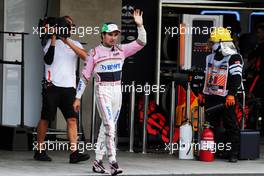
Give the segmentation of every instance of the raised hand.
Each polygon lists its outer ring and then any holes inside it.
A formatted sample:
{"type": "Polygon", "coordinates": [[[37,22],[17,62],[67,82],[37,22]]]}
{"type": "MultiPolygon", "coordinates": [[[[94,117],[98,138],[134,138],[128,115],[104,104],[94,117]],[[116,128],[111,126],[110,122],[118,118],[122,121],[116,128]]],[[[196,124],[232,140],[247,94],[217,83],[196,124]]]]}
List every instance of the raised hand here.
{"type": "Polygon", "coordinates": [[[133,14],[134,20],[138,27],[141,27],[143,24],[143,20],[142,15],[143,17],[143,11],[138,10],[140,9],[135,9],[133,14]]]}

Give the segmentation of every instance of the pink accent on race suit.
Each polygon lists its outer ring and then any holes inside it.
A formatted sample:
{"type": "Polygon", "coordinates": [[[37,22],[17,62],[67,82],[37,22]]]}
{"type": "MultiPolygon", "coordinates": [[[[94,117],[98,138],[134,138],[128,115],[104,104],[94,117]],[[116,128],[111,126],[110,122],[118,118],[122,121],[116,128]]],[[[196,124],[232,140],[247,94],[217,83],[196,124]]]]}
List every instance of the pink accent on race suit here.
{"type": "MultiPolygon", "coordinates": [[[[104,125],[107,124],[108,124],[107,128],[105,125],[104,127],[107,134],[110,134],[112,129],[111,128],[109,125],[111,122],[109,120],[110,117],[109,117],[107,112],[105,112],[105,108],[104,107],[108,106],[104,103],[103,98],[103,97],[99,95],[99,92],[98,95],[97,94],[99,101],[98,103],[100,107],[101,104],[101,107],[102,111],[100,111],[104,114],[102,120],[104,120],[104,125]]],[[[114,149],[111,147],[114,147],[113,142],[110,138],[112,136],[107,135],[106,138],[106,146],[108,150],[108,154],[111,155],[113,155],[113,150],[115,150],[115,147],[114,149]]]]}
{"type": "Polygon", "coordinates": [[[90,50],[94,53],[90,53],[90,54],[86,60],[86,64],[82,72],[83,76],[88,80],[90,79],[94,71],[95,65],[102,61],[110,60],[114,60],[119,59],[123,61],[126,58],[134,54],[143,48],[145,46],[140,45],[137,41],[133,41],[133,42],[127,44],[123,44],[117,47],[115,47],[115,49],[117,53],[116,55],[113,54],[113,56],[110,54],[115,53],[114,52],[103,47],[99,45],[94,50],[90,50]],[[109,56],[111,56],[113,57],[109,57],[109,56]]]}

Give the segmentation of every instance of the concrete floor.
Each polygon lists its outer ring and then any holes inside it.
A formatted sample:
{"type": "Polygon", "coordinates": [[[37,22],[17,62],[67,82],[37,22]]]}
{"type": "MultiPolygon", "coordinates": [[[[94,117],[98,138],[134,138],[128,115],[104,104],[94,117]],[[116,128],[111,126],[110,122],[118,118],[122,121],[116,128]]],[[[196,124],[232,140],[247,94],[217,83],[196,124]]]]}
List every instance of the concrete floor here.
{"type": "MultiPolygon", "coordinates": [[[[176,156],[163,153],[155,154],[151,154],[131,153],[122,151],[118,151],[118,155],[117,155],[120,167],[124,169],[124,175],[190,175],[251,175],[264,175],[264,157],[263,152],[260,159],[256,160],[244,160],[237,163],[229,163],[224,160],[217,160],[208,163],[194,160],[179,160],[176,156]]],[[[49,152],[49,154],[53,160],[52,162],[41,162],[33,160],[33,152],[29,151],[8,151],[0,150],[0,176],[39,176],[43,175],[54,176],[74,176],[95,175],[99,175],[93,173],[91,169],[94,152],[89,152],[92,158],[88,161],[77,164],[69,164],[68,162],[69,152],[63,151],[49,152]]]]}

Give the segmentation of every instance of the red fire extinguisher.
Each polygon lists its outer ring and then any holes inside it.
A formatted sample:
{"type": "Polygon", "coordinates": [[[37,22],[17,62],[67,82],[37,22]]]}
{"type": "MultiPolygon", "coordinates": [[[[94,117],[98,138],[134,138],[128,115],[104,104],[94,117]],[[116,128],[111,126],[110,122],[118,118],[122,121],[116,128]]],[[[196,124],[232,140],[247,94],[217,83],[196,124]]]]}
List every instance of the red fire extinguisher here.
{"type": "Polygon", "coordinates": [[[214,160],[215,146],[214,139],[214,135],[211,129],[209,127],[211,126],[207,123],[204,124],[204,129],[201,135],[200,147],[199,158],[200,161],[204,161],[209,162],[214,160]]]}

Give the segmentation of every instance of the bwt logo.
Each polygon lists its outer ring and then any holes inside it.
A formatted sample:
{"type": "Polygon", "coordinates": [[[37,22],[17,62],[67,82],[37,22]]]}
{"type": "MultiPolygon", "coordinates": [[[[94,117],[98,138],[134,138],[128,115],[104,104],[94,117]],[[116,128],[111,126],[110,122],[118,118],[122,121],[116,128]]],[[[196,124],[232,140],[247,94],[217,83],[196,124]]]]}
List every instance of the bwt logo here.
{"type": "Polygon", "coordinates": [[[120,63],[118,64],[113,64],[105,65],[101,65],[101,69],[104,70],[112,70],[121,69],[121,67],[120,63]]]}

